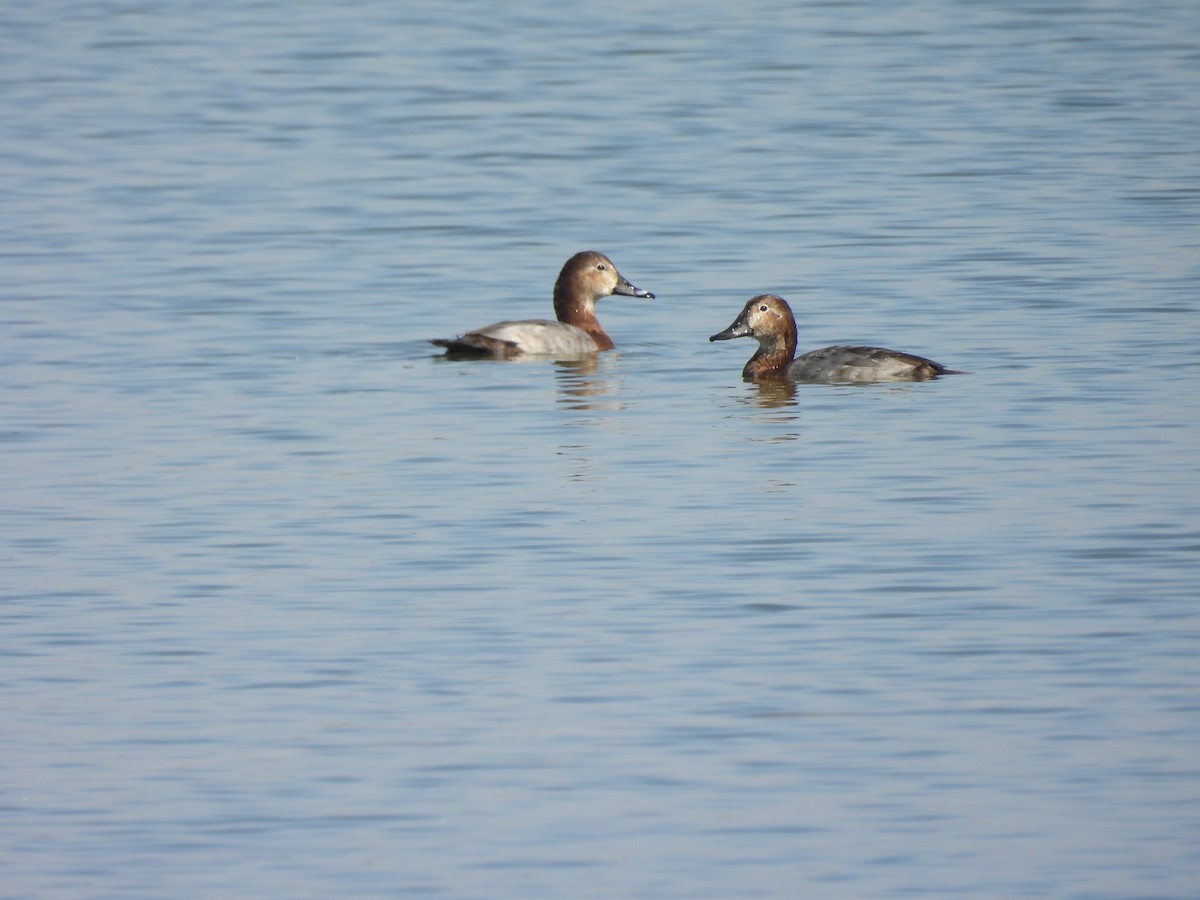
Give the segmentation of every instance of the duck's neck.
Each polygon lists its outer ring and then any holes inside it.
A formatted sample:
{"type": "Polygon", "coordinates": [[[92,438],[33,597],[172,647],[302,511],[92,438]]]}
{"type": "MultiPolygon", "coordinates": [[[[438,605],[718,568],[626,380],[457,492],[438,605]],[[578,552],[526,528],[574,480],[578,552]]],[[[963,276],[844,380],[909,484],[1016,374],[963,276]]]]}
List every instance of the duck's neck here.
{"type": "Polygon", "coordinates": [[[747,363],[743,371],[743,378],[747,380],[762,381],[787,379],[786,370],[795,353],[797,340],[794,331],[777,338],[769,343],[760,344],[759,348],[747,363]]]}
{"type": "Polygon", "coordinates": [[[600,350],[614,349],[615,344],[599,323],[595,315],[594,302],[568,297],[565,292],[556,290],[553,303],[556,316],[559,321],[579,328],[591,336],[600,350]]]}

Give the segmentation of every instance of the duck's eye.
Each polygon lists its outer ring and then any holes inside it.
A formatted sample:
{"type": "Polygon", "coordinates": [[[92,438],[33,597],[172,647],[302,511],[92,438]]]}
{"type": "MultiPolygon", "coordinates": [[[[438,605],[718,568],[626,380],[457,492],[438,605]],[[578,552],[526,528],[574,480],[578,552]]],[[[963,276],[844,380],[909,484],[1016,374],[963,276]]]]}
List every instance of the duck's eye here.
{"type": "Polygon", "coordinates": [[[768,306],[766,305],[760,305],[759,310],[760,312],[764,312],[768,311],[768,306]]]}
{"type": "Polygon", "coordinates": [[[606,267],[603,263],[597,265],[597,269],[600,270],[604,270],[607,268],[606,267]]]}

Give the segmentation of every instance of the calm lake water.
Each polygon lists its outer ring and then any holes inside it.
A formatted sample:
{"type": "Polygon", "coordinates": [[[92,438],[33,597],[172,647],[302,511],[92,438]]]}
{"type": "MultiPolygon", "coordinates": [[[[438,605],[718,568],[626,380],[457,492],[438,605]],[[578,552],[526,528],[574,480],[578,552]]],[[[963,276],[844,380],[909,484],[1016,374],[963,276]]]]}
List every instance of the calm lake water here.
{"type": "Polygon", "coordinates": [[[1195,2],[801,2],[128,3],[45,0],[0,11],[0,559],[0,897],[1196,897],[1200,890],[1200,9],[1195,2]],[[655,301],[609,297],[599,314],[619,348],[585,363],[444,361],[426,342],[500,319],[545,316],[561,262],[580,249],[601,249],[655,301]],[[739,380],[751,342],[707,343],[754,293],[783,294],[799,313],[802,350],[849,340],[912,350],[972,374],[917,385],[758,387],[739,380]]]}

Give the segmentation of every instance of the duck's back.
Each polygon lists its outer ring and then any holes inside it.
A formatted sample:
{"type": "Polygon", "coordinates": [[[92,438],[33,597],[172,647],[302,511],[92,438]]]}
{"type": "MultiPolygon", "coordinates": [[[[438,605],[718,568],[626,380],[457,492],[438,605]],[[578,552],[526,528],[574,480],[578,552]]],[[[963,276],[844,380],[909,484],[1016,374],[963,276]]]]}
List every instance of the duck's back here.
{"type": "Polygon", "coordinates": [[[500,322],[462,335],[453,339],[436,339],[431,342],[444,347],[452,354],[510,357],[520,355],[542,355],[575,356],[596,352],[599,348],[593,337],[578,327],[561,322],[543,319],[500,322]]]}
{"type": "Polygon", "coordinates": [[[915,381],[928,380],[951,371],[934,361],[913,354],[876,347],[850,346],[836,345],[808,352],[795,358],[787,367],[787,377],[794,381],[841,382],[915,381]]]}

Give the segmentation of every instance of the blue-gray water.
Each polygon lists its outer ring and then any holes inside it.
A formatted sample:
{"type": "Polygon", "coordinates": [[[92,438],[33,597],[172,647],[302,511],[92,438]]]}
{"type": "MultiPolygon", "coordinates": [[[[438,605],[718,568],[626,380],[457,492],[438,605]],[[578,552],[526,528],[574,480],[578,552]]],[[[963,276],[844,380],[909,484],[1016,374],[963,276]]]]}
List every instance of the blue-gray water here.
{"type": "Polygon", "coordinates": [[[0,895],[6,897],[1195,897],[1200,890],[1200,10],[1192,0],[1087,3],[837,2],[148,3],[38,1],[0,11],[0,895]],[[424,342],[503,318],[545,316],[560,263],[586,247],[602,250],[656,301],[608,298],[599,313],[619,349],[588,364],[445,362],[424,342]],[[760,389],[739,379],[750,341],[708,344],[749,295],[779,292],[799,311],[802,350],[846,340],[917,351],[972,374],[918,385],[760,389]]]}

